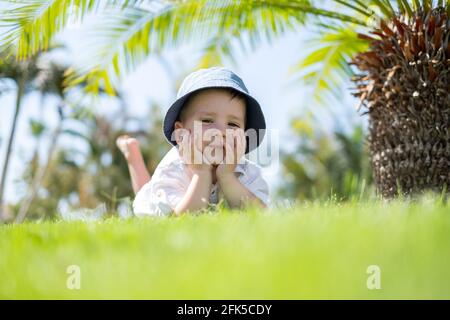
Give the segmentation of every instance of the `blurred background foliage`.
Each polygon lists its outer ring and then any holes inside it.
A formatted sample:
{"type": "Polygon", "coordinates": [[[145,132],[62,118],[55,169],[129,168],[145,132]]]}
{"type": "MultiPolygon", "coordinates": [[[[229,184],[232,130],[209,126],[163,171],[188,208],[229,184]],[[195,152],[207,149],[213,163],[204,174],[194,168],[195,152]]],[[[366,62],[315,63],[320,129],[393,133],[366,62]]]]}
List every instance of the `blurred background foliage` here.
{"type": "MultiPolygon", "coordinates": [[[[33,219],[50,218],[56,218],[59,211],[101,208],[104,203],[108,214],[119,212],[127,214],[129,199],[134,196],[131,186],[126,161],[116,145],[117,136],[127,133],[139,139],[142,152],[149,171],[153,172],[159,162],[170,147],[161,134],[162,116],[160,107],[154,105],[149,107],[148,116],[139,119],[127,116],[125,108],[116,113],[108,116],[96,114],[87,109],[78,109],[65,119],[61,133],[61,137],[68,136],[81,142],[70,145],[60,144],[57,149],[51,157],[48,171],[40,186],[39,190],[30,207],[28,216],[33,219]],[[124,132],[124,128],[128,128],[131,122],[134,130],[124,132]]],[[[46,164],[35,154],[29,162],[23,176],[23,181],[31,184],[40,167],[46,164]]],[[[23,198],[18,204],[14,206],[14,217],[18,214],[23,198]]]]}
{"type": "Polygon", "coordinates": [[[350,132],[346,132],[340,129],[335,129],[330,133],[319,125],[311,112],[305,116],[294,118],[291,122],[291,128],[296,137],[294,151],[283,152],[281,156],[283,180],[283,184],[278,191],[278,197],[303,200],[323,200],[333,198],[339,201],[362,199],[374,195],[371,169],[363,127],[359,125],[352,128],[350,132]]]}

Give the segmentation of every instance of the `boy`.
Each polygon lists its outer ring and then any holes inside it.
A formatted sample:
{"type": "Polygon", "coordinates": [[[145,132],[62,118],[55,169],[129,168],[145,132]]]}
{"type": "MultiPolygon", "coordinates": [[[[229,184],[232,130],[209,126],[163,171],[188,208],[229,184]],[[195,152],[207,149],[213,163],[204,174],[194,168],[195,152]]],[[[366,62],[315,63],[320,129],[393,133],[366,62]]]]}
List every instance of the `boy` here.
{"type": "Polygon", "coordinates": [[[215,67],[196,71],[185,78],[176,99],[165,115],[163,129],[166,139],[174,146],[159,163],[152,177],[147,171],[136,139],[126,136],[119,137],[117,144],[127,160],[133,187],[136,195],[133,205],[134,213],[139,216],[144,215],[165,216],[171,214],[179,215],[188,212],[196,211],[206,208],[210,204],[217,204],[222,196],[231,208],[240,208],[250,202],[265,208],[269,202],[269,192],[267,182],[262,178],[260,168],[243,156],[257,147],[261,142],[265,132],[265,119],[259,104],[248,92],[242,80],[231,71],[224,68],[215,67]]]}

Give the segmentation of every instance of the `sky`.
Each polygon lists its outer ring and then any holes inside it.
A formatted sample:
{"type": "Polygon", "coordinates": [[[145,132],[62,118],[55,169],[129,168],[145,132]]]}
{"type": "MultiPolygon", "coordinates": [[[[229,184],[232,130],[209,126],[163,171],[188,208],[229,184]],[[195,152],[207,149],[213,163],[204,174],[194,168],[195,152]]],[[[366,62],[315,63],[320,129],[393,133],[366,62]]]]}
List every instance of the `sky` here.
{"type": "MultiPolygon", "coordinates": [[[[290,120],[305,108],[312,108],[319,113],[324,127],[331,127],[333,120],[328,113],[319,111],[321,107],[312,105],[311,89],[299,83],[293,83],[293,75],[288,71],[300,59],[307,49],[305,33],[294,33],[290,32],[270,43],[264,42],[251,52],[243,51],[235,44],[235,64],[229,59],[224,59],[223,66],[231,69],[243,79],[250,92],[260,103],[266,118],[267,128],[273,132],[274,138],[277,134],[281,149],[290,151],[294,147],[292,133],[289,129],[290,120]]],[[[129,114],[140,117],[146,117],[151,101],[162,107],[163,114],[175,99],[176,94],[174,82],[198,65],[199,52],[198,45],[193,44],[167,50],[163,53],[162,58],[150,57],[122,79],[120,87],[126,101],[129,114]]],[[[44,110],[40,110],[40,96],[34,93],[25,96],[18,124],[17,133],[7,182],[6,195],[7,201],[15,202],[25,191],[24,184],[20,182],[20,176],[35,147],[35,143],[29,131],[29,121],[44,116],[47,122],[54,126],[57,118],[54,107],[57,100],[50,98],[46,100],[44,110]]],[[[0,96],[0,166],[5,158],[6,143],[14,110],[15,90],[0,96]]],[[[275,160],[269,168],[263,164],[263,172],[273,191],[280,182],[281,173],[279,164],[275,160]]],[[[332,106],[342,116],[353,117],[356,122],[360,121],[353,108],[355,101],[348,95],[342,101],[340,105],[332,106]]],[[[68,44],[72,54],[76,54],[78,39],[76,26],[59,37],[68,44]]],[[[97,112],[104,113],[112,112],[114,102],[107,100],[96,106],[97,112]]],[[[48,145],[48,140],[39,147],[41,154],[45,155],[48,145]]],[[[64,137],[59,143],[63,144],[76,142],[64,137]]]]}

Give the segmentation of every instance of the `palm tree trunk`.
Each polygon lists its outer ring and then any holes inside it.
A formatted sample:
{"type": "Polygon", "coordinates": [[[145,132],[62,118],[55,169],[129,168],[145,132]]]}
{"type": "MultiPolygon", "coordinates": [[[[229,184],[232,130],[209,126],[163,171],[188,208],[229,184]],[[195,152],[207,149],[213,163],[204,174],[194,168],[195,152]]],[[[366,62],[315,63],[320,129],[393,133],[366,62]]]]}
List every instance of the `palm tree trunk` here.
{"type": "MultiPolygon", "coordinates": [[[[63,117],[61,116],[57,127],[53,133],[50,141],[50,145],[49,149],[47,153],[47,160],[45,165],[40,167],[37,171],[32,181],[31,189],[26,198],[22,203],[15,221],[17,223],[22,223],[26,217],[39,189],[42,184],[45,177],[50,167],[51,161],[54,153],[56,149],[57,141],[61,133],[63,117]]],[[[59,110],[61,110],[63,106],[59,105],[59,110]]],[[[60,115],[62,114],[60,111],[60,115]]]]}
{"type": "Polygon", "coordinates": [[[3,220],[4,216],[3,206],[4,200],[4,195],[7,173],[13,144],[16,130],[17,122],[21,107],[21,103],[25,88],[26,77],[22,77],[22,78],[18,80],[18,89],[16,98],[16,102],[15,111],[9,137],[5,158],[3,165],[1,177],[0,188],[0,224],[3,220]]]}

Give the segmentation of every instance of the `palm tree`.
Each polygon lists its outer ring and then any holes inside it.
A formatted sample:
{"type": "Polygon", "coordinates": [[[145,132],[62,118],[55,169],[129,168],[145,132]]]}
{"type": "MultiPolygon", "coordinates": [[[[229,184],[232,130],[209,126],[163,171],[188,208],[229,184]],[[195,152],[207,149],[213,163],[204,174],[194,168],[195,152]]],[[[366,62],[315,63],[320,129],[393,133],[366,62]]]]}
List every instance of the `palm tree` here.
{"type": "Polygon", "coordinates": [[[36,77],[36,88],[41,93],[43,101],[45,100],[45,96],[51,94],[56,95],[60,100],[57,107],[59,118],[57,125],[52,134],[51,134],[49,146],[47,153],[47,159],[45,164],[39,167],[39,161],[37,162],[38,166],[30,185],[26,197],[21,203],[18,213],[15,220],[20,223],[25,219],[36,195],[50,167],[51,161],[56,150],[57,142],[62,130],[64,115],[65,96],[66,96],[64,80],[65,67],[48,59],[40,59],[37,64],[38,70],[36,77]]]}
{"type": "MultiPolygon", "coordinates": [[[[21,202],[15,221],[17,223],[22,223],[27,216],[40,188],[41,188],[53,164],[52,162],[58,150],[58,141],[60,137],[64,132],[63,124],[66,118],[67,108],[77,109],[79,102],[75,104],[70,101],[69,96],[74,87],[68,88],[65,82],[65,74],[67,70],[67,66],[55,62],[48,57],[42,57],[37,63],[38,71],[35,80],[35,88],[42,94],[42,100],[45,100],[45,96],[52,95],[60,99],[57,106],[58,117],[58,121],[56,126],[50,136],[50,140],[48,149],[46,153],[46,161],[43,165],[39,165],[39,161],[37,161],[37,167],[34,173],[26,195],[21,202]]],[[[77,91],[82,91],[86,83],[84,82],[78,84],[77,91]]],[[[102,88],[100,93],[105,94],[102,88]]],[[[95,126],[91,129],[95,132],[95,126]]]]}
{"type": "Polygon", "coordinates": [[[86,12],[96,13],[107,10],[92,34],[97,41],[92,44],[88,62],[78,69],[78,76],[68,78],[72,84],[83,79],[90,84],[88,88],[94,92],[101,85],[113,92],[111,83],[125,71],[130,70],[147,55],[159,53],[166,45],[179,43],[183,40],[205,39],[207,51],[221,50],[226,53],[230,39],[248,36],[253,44],[263,37],[271,38],[303,25],[308,14],[316,16],[322,45],[305,58],[298,66],[304,73],[302,79],[313,83],[320,93],[334,91],[341,80],[355,73],[356,93],[369,119],[369,139],[375,182],[381,194],[390,198],[400,192],[413,193],[424,189],[443,190],[450,182],[449,96],[448,77],[450,4],[448,0],[368,0],[334,0],[334,8],[325,10],[323,1],[296,0],[172,1],[106,1],[106,7],[94,6],[91,1],[30,1],[5,13],[5,21],[10,23],[11,31],[0,44],[2,48],[17,43],[21,57],[25,57],[47,46],[53,36],[65,26],[69,12],[76,12],[80,20],[86,12]],[[353,61],[353,67],[348,66],[349,59],[353,61]],[[50,18],[56,23],[47,23],[50,18]],[[31,30],[42,30],[38,34],[31,30]]]}
{"type": "MultiPolygon", "coordinates": [[[[26,86],[26,90],[36,90],[40,92],[42,97],[41,103],[43,104],[47,95],[52,94],[60,98],[60,102],[58,108],[59,121],[50,138],[49,148],[47,152],[47,162],[42,166],[39,165],[37,147],[36,145],[35,155],[32,160],[37,166],[33,179],[29,186],[26,197],[22,201],[16,218],[16,222],[22,222],[26,216],[31,205],[45,176],[49,169],[51,159],[56,149],[58,139],[62,129],[63,117],[63,108],[67,101],[65,101],[66,91],[66,86],[64,83],[64,74],[67,68],[50,60],[41,53],[40,53],[24,61],[16,60],[13,55],[3,55],[3,59],[0,59],[0,77],[13,79],[16,83],[18,88],[17,92],[16,107],[7,148],[6,155],[2,171],[2,178],[0,188],[0,203],[3,203],[3,196],[12,148],[14,140],[16,127],[20,112],[21,106],[21,101],[25,91],[24,82],[26,86]]],[[[32,129],[39,139],[42,135],[43,127],[41,123],[33,122],[32,129]]]]}
{"type": "Polygon", "coordinates": [[[401,16],[389,11],[391,15],[390,19],[382,20],[379,29],[374,32],[369,51],[357,54],[353,62],[361,72],[354,79],[357,85],[356,96],[361,98],[369,116],[369,138],[375,179],[381,193],[386,197],[391,197],[400,191],[409,194],[426,189],[441,191],[450,184],[450,53],[450,23],[445,7],[441,6],[434,8],[424,6],[414,11],[407,7],[401,16]]]}
{"type": "Polygon", "coordinates": [[[314,81],[317,101],[324,98],[323,89],[329,92],[336,88],[336,84],[351,78],[356,85],[354,95],[360,98],[359,110],[363,108],[363,114],[368,115],[369,125],[368,137],[374,180],[378,190],[383,197],[392,198],[400,193],[413,194],[429,189],[439,192],[447,193],[450,182],[450,121],[449,70],[450,4],[448,0],[444,1],[419,0],[411,1],[336,1],[366,21],[362,24],[334,23],[321,28],[322,33],[317,42],[319,46],[299,63],[296,70],[301,72],[305,67],[307,71],[302,74],[303,80],[314,81]],[[354,67],[350,69],[348,62],[354,67]]]}
{"type": "Polygon", "coordinates": [[[17,61],[13,58],[8,58],[4,55],[0,55],[0,78],[6,78],[11,79],[16,83],[17,87],[15,109],[10,131],[4,160],[1,174],[0,189],[0,223],[3,219],[3,199],[6,181],[11,153],[16,131],[17,121],[18,120],[22,104],[22,98],[30,86],[30,82],[35,76],[37,71],[36,64],[36,55],[30,58],[22,61],[17,61]]]}

